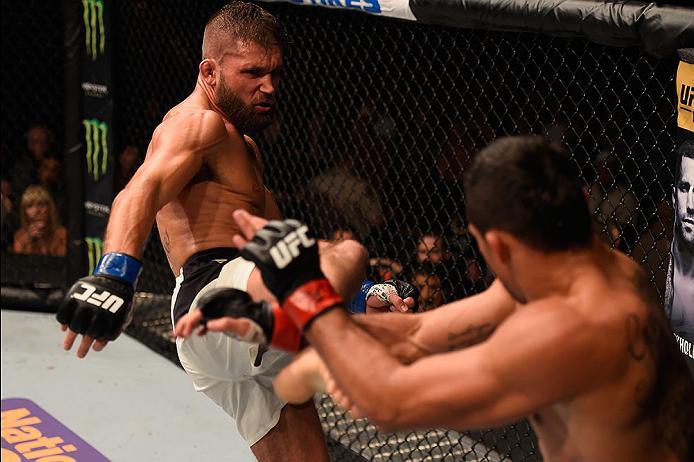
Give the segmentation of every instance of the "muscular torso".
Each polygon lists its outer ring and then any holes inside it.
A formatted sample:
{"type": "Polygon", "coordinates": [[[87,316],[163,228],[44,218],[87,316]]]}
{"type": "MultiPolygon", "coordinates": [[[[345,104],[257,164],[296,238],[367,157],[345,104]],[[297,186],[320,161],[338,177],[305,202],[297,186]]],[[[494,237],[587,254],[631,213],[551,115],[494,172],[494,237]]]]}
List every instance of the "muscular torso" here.
{"type": "MultiPolygon", "coordinates": [[[[177,276],[181,267],[190,256],[202,250],[218,247],[232,247],[231,237],[238,232],[231,213],[240,207],[255,215],[264,216],[273,215],[269,211],[268,196],[262,178],[262,168],[258,152],[250,138],[245,137],[240,143],[240,136],[231,124],[225,121],[228,140],[206,156],[203,165],[193,178],[182,190],[175,199],[167,204],[157,213],[156,220],[162,243],[173,272],[177,276]]],[[[169,112],[164,119],[164,124],[168,118],[184,116],[186,111],[199,110],[195,106],[185,100],[169,112]]]]}
{"type": "MultiPolygon", "coordinates": [[[[626,256],[614,253],[611,261],[603,267],[603,271],[577,301],[575,313],[557,313],[558,317],[579,316],[580,329],[594,330],[595,353],[613,357],[608,366],[607,373],[597,370],[588,372],[595,374],[594,382],[571,398],[542,409],[530,415],[529,420],[538,438],[544,460],[553,462],[668,461],[684,461],[683,454],[686,438],[685,431],[693,425],[692,412],[683,409],[687,402],[686,394],[693,391],[687,372],[671,336],[666,319],[657,299],[651,295],[650,283],[643,272],[626,256]]],[[[524,309],[519,309],[513,316],[520,316],[524,309]]]]}

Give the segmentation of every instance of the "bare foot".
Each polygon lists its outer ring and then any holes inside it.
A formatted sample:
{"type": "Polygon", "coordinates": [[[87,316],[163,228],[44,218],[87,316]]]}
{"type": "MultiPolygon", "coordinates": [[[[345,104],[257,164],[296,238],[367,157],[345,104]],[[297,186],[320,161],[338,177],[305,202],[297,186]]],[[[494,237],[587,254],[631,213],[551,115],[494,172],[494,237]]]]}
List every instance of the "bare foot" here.
{"type": "Polygon", "coordinates": [[[328,371],[325,365],[315,350],[309,347],[296,356],[293,362],[286,367],[279,373],[274,382],[274,388],[278,396],[290,403],[295,404],[299,404],[304,403],[311,398],[317,393],[325,392],[327,382],[332,380],[328,371]]]}
{"type": "Polygon", "coordinates": [[[274,381],[274,388],[279,397],[293,404],[300,404],[309,400],[317,393],[327,392],[335,403],[351,413],[354,418],[360,418],[365,416],[362,410],[356,406],[340,388],[332,377],[325,364],[315,350],[309,347],[299,354],[291,364],[283,369],[274,381]]]}

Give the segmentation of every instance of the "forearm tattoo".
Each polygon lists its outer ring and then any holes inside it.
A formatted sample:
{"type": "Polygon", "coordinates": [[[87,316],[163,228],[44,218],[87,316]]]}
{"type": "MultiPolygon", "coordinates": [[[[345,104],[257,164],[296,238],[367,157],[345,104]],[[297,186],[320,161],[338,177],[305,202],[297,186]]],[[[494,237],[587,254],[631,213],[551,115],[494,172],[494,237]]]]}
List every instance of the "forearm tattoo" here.
{"type": "Polygon", "coordinates": [[[452,351],[458,349],[474,345],[488,338],[494,330],[495,326],[489,323],[486,323],[478,325],[472,324],[467,326],[464,330],[457,332],[449,332],[447,337],[448,343],[448,351],[452,351]]]}

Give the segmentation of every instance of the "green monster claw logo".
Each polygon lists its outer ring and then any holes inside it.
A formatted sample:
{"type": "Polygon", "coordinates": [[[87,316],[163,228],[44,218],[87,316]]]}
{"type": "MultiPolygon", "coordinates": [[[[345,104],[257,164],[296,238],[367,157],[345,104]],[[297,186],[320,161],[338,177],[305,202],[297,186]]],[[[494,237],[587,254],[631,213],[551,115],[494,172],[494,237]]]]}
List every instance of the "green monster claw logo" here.
{"type": "Polygon", "coordinates": [[[85,138],[87,150],[86,153],[88,171],[95,181],[99,181],[100,177],[106,174],[108,159],[108,125],[96,119],[86,119],[82,121],[85,128],[85,138]]]}
{"type": "Polygon", "coordinates": [[[103,22],[104,0],[82,0],[83,8],[83,17],[85,28],[85,44],[87,53],[94,62],[99,55],[104,53],[105,45],[105,37],[106,33],[103,22]]]}
{"type": "Polygon", "coordinates": [[[89,269],[88,274],[92,274],[98,262],[102,255],[103,251],[103,239],[96,237],[85,237],[85,241],[87,245],[88,255],[89,269]]]}

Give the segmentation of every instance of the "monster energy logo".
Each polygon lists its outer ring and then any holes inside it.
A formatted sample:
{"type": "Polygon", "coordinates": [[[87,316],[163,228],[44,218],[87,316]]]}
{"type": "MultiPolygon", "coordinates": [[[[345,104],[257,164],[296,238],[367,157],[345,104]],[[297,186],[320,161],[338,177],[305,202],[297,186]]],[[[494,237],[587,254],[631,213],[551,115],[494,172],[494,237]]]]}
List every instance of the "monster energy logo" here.
{"type": "Polygon", "coordinates": [[[83,19],[85,27],[85,44],[87,53],[94,62],[99,54],[103,54],[105,47],[105,30],[103,20],[104,4],[103,0],[82,0],[83,8],[83,19]]]}
{"type": "Polygon", "coordinates": [[[102,255],[103,251],[103,239],[96,237],[85,237],[85,241],[87,245],[88,256],[89,268],[88,274],[92,274],[98,262],[102,255]]]}
{"type": "Polygon", "coordinates": [[[87,150],[86,154],[88,171],[95,181],[99,181],[100,177],[106,174],[108,159],[108,125],[96,119],[86,119],[82,121],[85,128],[85,138],[87,150]]]}

